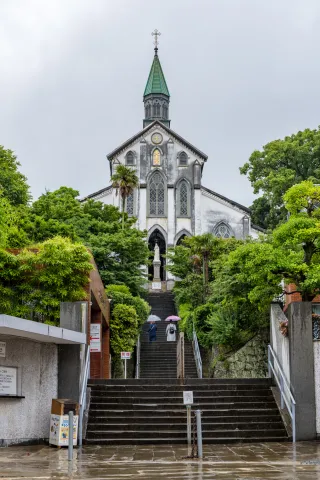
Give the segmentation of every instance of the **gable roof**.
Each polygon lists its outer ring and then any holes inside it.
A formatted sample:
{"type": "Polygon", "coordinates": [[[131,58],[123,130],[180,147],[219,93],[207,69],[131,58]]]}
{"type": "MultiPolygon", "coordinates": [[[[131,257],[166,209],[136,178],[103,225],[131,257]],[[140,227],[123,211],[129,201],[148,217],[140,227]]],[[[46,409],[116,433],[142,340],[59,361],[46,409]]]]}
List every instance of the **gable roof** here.
{"type": "Polygon", "coordinates": [[[128,147],[132,143],[140,137],[147,133],[150,129],[157,125],[164,130],[171,136],[173,137],[195,153],[198,156],[205,161],[207,160],[208,156],[187,141],[171,129],[158,120],[156,120],[140,131],[117,148],[107,155],[108,160],[110,161],[120,152],[128,147]]]}
{"type": "Polygon", "coordinates": [[[251,210],[249,208],[242,205],[222,195],[207,188],[203,186],[201,186],[201,189],[213,195],[227,203],[241,210],[250,215],[251,214],[251,210]]]}
{"type": "Polygon", "coordinates": [[[153,61],[147,82],[144,93],[144,97],[150,94],[162,94],[170,96],[169,92],[164,75],[162,69],[158,55],[157,56],[157,52],[154,57],[153,61]]]}

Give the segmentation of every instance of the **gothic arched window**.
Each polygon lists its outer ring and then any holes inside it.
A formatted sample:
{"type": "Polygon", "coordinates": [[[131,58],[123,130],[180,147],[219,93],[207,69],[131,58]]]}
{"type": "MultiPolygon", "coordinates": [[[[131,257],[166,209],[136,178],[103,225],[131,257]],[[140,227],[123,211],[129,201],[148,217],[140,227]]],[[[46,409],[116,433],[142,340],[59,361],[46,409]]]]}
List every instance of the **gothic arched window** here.
{"type": "Polygon", "coordinates": [[[129,151],[126,156],[126,164],[129,165],[134,165],[134,155],[132,151],[129,151]]]}
{"type": "Polygon", "coordinates": [[[229,226],[223,222],[222,222],[215,228],[214,233],[215,236],[221,238],[230,238],[233,236],[231,230],[229,226]]]}
{"type": "Polygon", "coordinates": [[[163,216],[165,213],[165,185],[164,180],[162,176],[159,172],[155,172],[152,176],[150,180],[149,187],[149,215],[158,215],[163,216]]]}
{"type": "Polygon", "coordinates": [[[181,152],[179,155],[179,165],[182,166],[186,166],[188,163],[188,157],[186,153],[185,152],[181,152]]]}
{"type": "Polygon", "coordinates": [[[129,216],[133,216],[134,214],[134,193],[132,192],[126,199],[126,211],[129,216]]]}
{"type": "Polygon", "coordinates": [[[161,157],[159,149],[155,149],[152,156],[152,165],[155,166],[160,166],[161,162],[161,157]]]}
{"type": "Polygon", "coordinates": [[[168,118],[168,107],[165,105],[163,105],[162,108],[163,114],[163,118],[166,119],[168,118]]]}
{"type": "Polygon", "coordinates": [[[178,216],[187,217],[185,216],[190,216],[190,191],[188,183],[184,180],[182,180],[179,185],[178,187],[177,196],[177,210],[178,216]]]}

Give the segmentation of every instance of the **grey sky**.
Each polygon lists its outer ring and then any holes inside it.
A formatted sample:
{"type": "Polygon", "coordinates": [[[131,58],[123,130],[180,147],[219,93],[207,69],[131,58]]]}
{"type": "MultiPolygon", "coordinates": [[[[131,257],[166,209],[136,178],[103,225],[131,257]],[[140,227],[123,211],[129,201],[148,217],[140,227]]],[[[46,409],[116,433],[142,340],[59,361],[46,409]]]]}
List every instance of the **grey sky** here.
{"type": "Polygon", "coordinates": [[[36,199],[46,189],[53,190],[64,184],[80,191],[81,196],[92,193],[109,184],[109,167],[105,155],[142,128],[143,111],[142,96],[153,57],[152,31],[155,27],[161,31],[159,54],[171,96],[170,113],[172,128],[209,156],[204,172],[203,185],[248,206],[254,197],[249,183],[238,171],[253,151],[269,141],[308,127],[315,128],[319,124],[320,100],[319,88],[320,2],[315,0],[165,0],[159,2],[142,0],[0,0],[0,62],[2,73],[0,77],[0,144],[15,151],[36,199]]]}

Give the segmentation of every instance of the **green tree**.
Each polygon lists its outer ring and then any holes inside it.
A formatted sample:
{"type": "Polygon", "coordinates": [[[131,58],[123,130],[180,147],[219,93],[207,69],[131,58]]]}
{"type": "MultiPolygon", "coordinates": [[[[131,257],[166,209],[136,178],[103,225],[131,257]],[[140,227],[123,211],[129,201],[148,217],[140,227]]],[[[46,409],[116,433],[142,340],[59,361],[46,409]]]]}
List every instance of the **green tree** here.
{"type": "Polygon", "coordinates": [[[58,237],[25,249],[12,251],[0,249],[0,310],[5,313],[19,317],[26,318],[42,322],[48,321],[57,324],[60,316],[60,301],[78,301],[86,298],[85,288],[89,281],[90,272],[93,268],[90,262],[90,255],[85,247],[79,243],[73,243],[67,239],[58,237]]]}
{"type": "Polygon", "coordinates": [[[118,165],[116,171],[111,178],[112,185],[116,190],[117,194],[119,193],[121,198],[122,204],[122,229],[124,229],[125,215],[125,203],[128,196],[132,194],[135,188],[139,187],[139,180],[134,170],[123,165],[118,165]]]}
{"type": "Polygon", "coordinates": [[[4,147],[0,145],[0,190],[5,198],[7,198],[11,205],[15,206],[20,205],[27,205],[31,198],[29,191],[29,188],[26,177],[17,170],[20,164],[12,151],[4,149],[4,147]]]}
{"type": "Polygon", "coordinates": [[[35,241],[40,241],[59,235],[67,236],[73,240],[81,241],[90,248],[95,259],[101,277],[105,285],[112,284],[128,285],[133,294],[138,294],[146,280],[141,267],[147,264],[149,252],[146,241],[146,232],[142,232],[134,228],[135,218],[129,218],[127,214],[121,214],[118,208],[95,201],[91,199],[85,202],[79,202],[77,198],[80,193],[70,188],[62,187],[56,191],[43,194],[32,206],[32,221],[29,227],[29,236],[35,241]],[[125,230],[121,228],[124,219],[125,230]]]}
{"type": "Polygon", "coordinates": [[[260,212],[262,207],[267,214],[267,218],[258,224],[263,227],[273,228],[278,224],[286,220],[286,211],[283,201],[283,196],[290,187],[305,180],[309,180],[315,183],[320,183],[320,128],[313,130],[307,129],[287,137],[273,141],[265,145],[261,151],[254,151],[247,162],[240,169],[241,174],[247,175],[256,194],[262,191],[264,200],[253,203],[252,208],[254,218],[256,222],[261,218],[260,212]]]}

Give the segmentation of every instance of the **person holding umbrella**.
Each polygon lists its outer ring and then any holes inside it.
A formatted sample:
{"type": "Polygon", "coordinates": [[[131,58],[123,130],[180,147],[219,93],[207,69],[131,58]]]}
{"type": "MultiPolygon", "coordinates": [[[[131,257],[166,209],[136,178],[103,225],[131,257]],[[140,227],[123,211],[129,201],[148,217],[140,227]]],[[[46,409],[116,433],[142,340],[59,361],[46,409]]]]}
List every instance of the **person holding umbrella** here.
{"type": "Polygon", "coordinates": [[[175,323],[173,322],[176,322],[180,320],[180,317],[174,316],[173,315],[168,317],[164,320],[169,322],[166,329],[167,341],[176,341],[176,334],[177,328],[175,323]]]}
{"type": "Polygon", "coordinates": [[[160,318],[155,315],[150,315],[148,318],[147,322],[150,324],[149,328],[147,332],[149,335],[149,342],[151,342],[156,341],[156,337],[157,331],[156,321],[160,321],[160,318]]]}

